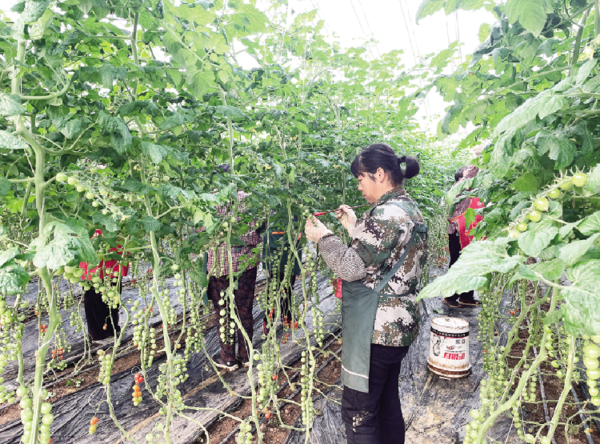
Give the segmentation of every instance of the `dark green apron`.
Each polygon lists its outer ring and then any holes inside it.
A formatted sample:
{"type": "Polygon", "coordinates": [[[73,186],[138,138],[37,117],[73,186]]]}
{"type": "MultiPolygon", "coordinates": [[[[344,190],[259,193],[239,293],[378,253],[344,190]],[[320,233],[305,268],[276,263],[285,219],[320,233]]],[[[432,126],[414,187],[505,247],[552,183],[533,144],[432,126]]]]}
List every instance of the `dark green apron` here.
{"type": "MultiPolygon", "coordinates": [[[[343,280],[342,317],[343,347],[342,358],[342,383],[347,387],[365,393],[369,393],[369,380],[370,358],[373,330],[380,294],[383,289],[403,264],[415,239],[416,233],[427,233],[427,226],[423,223],[416,223],[413,219],[414,227],[413,232],[403,254],[394,266],[375,289],[370,289],[359,281],[349,282],[343,280]]],[[[410,214],[400,203],[389,203],[400,207],[410,215],[410,214]]],[[[401,297],[413,293],[410,292],[396,296],[401,297]]]]}

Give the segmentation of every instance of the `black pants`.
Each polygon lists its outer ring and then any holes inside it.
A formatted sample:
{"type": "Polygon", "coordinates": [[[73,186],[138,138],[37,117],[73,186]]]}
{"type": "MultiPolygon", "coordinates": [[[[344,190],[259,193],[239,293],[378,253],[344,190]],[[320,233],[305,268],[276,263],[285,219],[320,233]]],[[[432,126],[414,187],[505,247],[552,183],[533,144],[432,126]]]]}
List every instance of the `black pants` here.
{"type": "MultiPolygon", "coordinates": [[[[246,333],[251,341],[253,336],[253,308],[255,288],[257,272],[257,267],[253,267],[243,272],[238,280],[238,289],[234,291],[234,301],[237,314],[246,333]]],[[[215,308],[218,320],[222,317],[220,313],[221,307],[217,304],[221,298],[220,293],[226,291],[229,286],[229,275],[219,277],[210,276],[208,291],[208,296],[212,301],[215,308]]],[[[235,361],[236,357],[235,348],[236,342],[234,333],[232,343],[225,343],[220,334],[221,357],[224,361],[231,362],[235,361]]],[[[242,359],[248,359],[249,354],[247,345],[241,331],[237,330],[237,335],[238,353],[242,359]]],[[[226,313],[225,318],[225,325],[228,330],[232,319],[226,313]]]]}
{"type": "MultiPolygon", "coordinates": [[[[97,341],[119,334],[120,330],[119,323],[119,309],[111,309],[107,304],[102,301],[102,296],[93,287],[84,293],[84,304],[88,333],[92,340],[97,341]],[[113,324],[116,329],[116,333],[113,328],[113,324]],[[106,324],[106,329],[103,328],[106,324]]],[[[121,291],[121,284],[119,287],[119,294],[121,291]]]]}
{"type": "Polygon", "coordinates": [[[408,351],[409,347],[396,347],[373,344],[371,350],[369,377],[369,393],[365,393],[344,387],[342,402],[342,419],[345,425],[348,444],[403,444],[405,440],[405,424],[402,414],[398,390],[398,382],[401,364],[408,351]]]}
{"type": "MultiPolygon", "coordinates": [[[[453,234],[449,234],[449,246],[450,260],[449,267],[451,267],[459,258],[461,250],[460,237],[457,231],[453,234]]],[[[474,291],[468,291],[470,292],[459,294],[461,295],[454,294],[446,299],[456,301],[461,297],[467,300],[474,298],[474,291]]]]}

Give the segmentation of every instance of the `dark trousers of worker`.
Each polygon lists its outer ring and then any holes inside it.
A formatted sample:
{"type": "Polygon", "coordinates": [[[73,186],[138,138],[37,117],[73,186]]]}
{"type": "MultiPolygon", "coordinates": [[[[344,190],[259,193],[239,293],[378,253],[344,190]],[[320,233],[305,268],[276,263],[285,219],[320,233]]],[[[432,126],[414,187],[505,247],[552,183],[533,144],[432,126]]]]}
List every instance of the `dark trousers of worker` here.
{"type": "MultiPolygon", "coordinates": [[[[293,288],[296,280],[296,276],[292,274],[290,277],[290,282],[289,286],[285,286],[283,294],[280,298],[281,316],[282,321],[292,321],[292,313],[293,301],[292,297],[293,293],[293,288]]],[[[278,279],[278,285],[283,285],[283,281],[285,277],[285,273],[279,273],[277,277],[278,279]]],[[[264,317],[264,322],[268,321],[266,311],[264,317]]],[[[273,274],[274,273],[270,272],[270,279],[273,279],[273,274]]]]}
{"type": "MultiPolygon", "coordinates": [[[[246,333],[251,341],[253,336],[253,306],[257,272],[257,267],[253,267],[243,272],[239,278],[238,283],[238,289],[234,291],[234,301],[237,314],[246,333]]],[[[223,325],[229,331],[232,320],[227,313],[224,317],[225,321],[224,325],[220,323],[221,315],[220,316],[221,307],[218,303],[221,298],[220,293],[226,291],[229,286],[229,275],[218,277],[210,277],[208,289],[208,296],[212,300],[217,314],[218,326],[223,325]]],[[[236,358],[235,350],[236,342],[235,335],[226,334],[232,341],[224,341],[220,334],[221,357],[224,361],[233,362],[236,358]]],[[[249,355],[247,345],[241,330],[237,330],[237,342],[239,350],[239,355],[242,359],[247,360],[249,355]]]]}
{"type": "MultiPolygon", "coordinates": [[[[84,292],[84,306],[88,331],[89,335],[93,341],[99,341],[115,335],[115,330],[113,326],[116,328],[116,334],[120,333],[119,320],[119,309],[111,309],[107,304],[102,301],[102,295],[93,288],[84,292]]],[[[121,286],[119,286],[119,294],[121,291],[121,286]]]]}
{"type": "Polygon", "coordinates": [[[405,440],[405,425],[401,409],[398,388],[398,382],[401,364],[408,351],[409,347],[395,347],[372,344],[371,349],[369,376],[369,393],[365,393],[344,387],[342,399],[342,419],[345,425],[347,442],[351,444],[403,444],[405,440]]]}
{"type": "MultiPolygon", "coordinates": [[[[452,267],[453,265],[459,258],[461,250],[460,238],[458,232],[449,235],[449,248],[450,258],[449,267],[452,267]]],[[[463,293],[459,295],[456,294],[447,298],[449,300],[457,301],[462,296],[465,300],[474,299],[474,291],[468,291],[470,292],[463,293]]]]}

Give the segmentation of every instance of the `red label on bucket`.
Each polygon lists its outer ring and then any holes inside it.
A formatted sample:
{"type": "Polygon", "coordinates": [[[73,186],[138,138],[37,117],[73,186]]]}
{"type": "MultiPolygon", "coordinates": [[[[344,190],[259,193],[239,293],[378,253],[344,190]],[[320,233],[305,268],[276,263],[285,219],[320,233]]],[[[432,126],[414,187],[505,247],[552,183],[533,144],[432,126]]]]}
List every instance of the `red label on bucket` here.
{"type": "Polygon", "coordinates": [[[465,353],[444,353],[444,357],[445,359],[456,360],[461,360],[465,359],[465,353]]]}

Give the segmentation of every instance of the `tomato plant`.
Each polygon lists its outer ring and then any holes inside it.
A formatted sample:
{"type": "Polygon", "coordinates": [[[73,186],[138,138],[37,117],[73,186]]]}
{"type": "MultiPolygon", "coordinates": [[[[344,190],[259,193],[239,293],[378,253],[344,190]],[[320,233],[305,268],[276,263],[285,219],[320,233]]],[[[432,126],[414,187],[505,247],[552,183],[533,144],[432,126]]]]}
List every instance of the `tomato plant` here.
{"type": "MultiPolygon", "coordinates": [[[[597,49],[600,33],[598,2],[585,1],[553,2],[538,0],[509,0],[503,5],[486,4],[499,21],[492,26],[482,24],[482,44],[453,74],[440,74],[431,85],[452,104],[438,127],[440,137],[456,132],[460,126],[473,125],[473,129],[459,146],[485,145],[482,155],[473,161],[482,169],[477,177],[460,182],[449,191],[446,198],[452,203],[463,191],[479,197],[486,203],[485,218],[472,233],[480,240],[468,247],[454,267],[423,290],[421,298],[478,289],[483,303],[480,319],[481,340],[485,343],[484,367],[489,376],[481,391],[481,408],[472,413],[473,419],[467,429],[465,442],[485,442],[487,432],[502,413],[511,413],[520,438],[528,442],[550,442],[561,425],[567,434],[588,426],[575,424],[565,413],[567,405],[576,406],[569,394],[573,383],[586,383],[592,398],[580,406],[585,415],[597,411],[597,379],[594,338],[600,333],[597,273],[600,227],[596,222],[600,208],[600,174],[597,135],[597,49]],[[554,414],[544,422],[522,420],[522,409],[533,409],[537,399],[537,383],[540,376],[558,378],[563,389],[555,401],[554,414]],[[503,319],[512,326],[506,334],[495,337],[495,324],[503,319]],[[514,297],[509,317],[499,303],[509,291],[514,297]],[[525,347],[522,356],[515,357],[515,347],[525,347]],[[581,369],[575,364],[582,356],[585,368],[581,369]],[[518,335],[521,329],[527,332],[527,340],[518,335]]],[[[418,19],[443,9],[449,14],[458,8],[475,9],[483,6],[476,2],[464,3],[428,0],[421,3],[418,19]]]]}
{"type": "MultiPolygon", "coordinates": [[[[125,313],[124,324],[110,346],[91,355],[87,338],[82,361],[99,364],[98,382],[105,392],[109,415],[128,440],[134,438],[120,426],[111,399],[111,377],[126,328],[133,330],[132,344],[140,351],[140,364],[131,391],[134,407],[151,397],[160,405],[161,419],[145,439],[171,441],[172,423],[186,408],[180,386],[188,377],[186,365],[193,353],[205,353],[203,317],[212,309],[204,301],[209,276],[203,271],[203,253],[225,242],[229,255],[252,220],[283,229],[293,258],[304,248],[301,270],[302,293],[293,308],[282,344],[297,339],[296,331],[323,347],[325,336],[324,314],[318,309],[317,275],[324,267],[308,250],[305,241],[295,242],[307,214],[336,207],[341,203],[361,204],[348,164],[363,147],[381,140],[420,158],[424,173],[407,185],[435,230],[431,245],[443,255],[445,225],[439,202],[460,160],[448,157],[449,148],[438,150],[412,121],[422,89],[415,73],[402,69],[401,54],[395,50],[375,60],[367,60],[365,48],[344,49],[327,41],[315,11],[295,16],[285,2],[273,2],[266,13],[258,10],[254,1],[174,2],[167,0],[74,0],[55,2],[25,0],[15,5],[16,21],[4,17],[0,22],[0,219],[0,307],[2,344],[0,370],[16,362],[15,391],[0,390],[0,401],[20,402],[24,444],[49,443],[54,418],[44,385],[49,369],[65,370],[67,363],[62,356],[70,351],[66,330],[67,322],[83,336],[85,329],[78,301],[82,291],[94,288],[106,304],[125,313]],[[139,299],[125,299],[119,290],[125,277],[108,273],[84,279],[80,261],[94,267],[104,259],[130,264],[130,280],[139,299]],[[34,368],[29,368],[21,344],[30,313],[38,326],[39,338],[34,368]],[[256,61],[256,68],[245,68],[236,60],[242,52],[256,61]],[[172,279],[182,314],[174,309],[167,278],[172,279]],[[241,212],[236,197],[239,188],[251,193],[241,212]],[[157,383],[144,384],[147,370],[158,368],[157,383]],[[38,283],[33,308],[23,298],[38,283]],[[231,212],[223,218],[215,209],[226,204],[231,212]],[[215,168],[224,162],[232,166],[228,173],[215,168]],[[312,331],[305,324],[307,313],[314,319],[312,331]],[[158,313],[161,325],[149,324],[158,313]]],[[[258,350],[245,335],[258,376],[249,370],[251,411],[277,408],[277,373],[282,367],[277,330],[271,329],[258,350]]],[[[301,404],[305,427],[310,427],[317,347],[303,345],[301,404]]],[[[282,282],[270,282],[257,301],[273,321],[281,317],[280,292],[290,281],[291,267],[282,282]]],[[[230,286],[215,309],[230,311],[233,325],[223,326],[223,333],[242,326],[234,308],[235,273],[229,272],[230,286]]],[[[261,440],[258,414],[241,422],[239,441],[247,440],[253,423],[261,440]]],[[[96,433],[98,417],[89,423],[89,433],[96,433]]]]}

